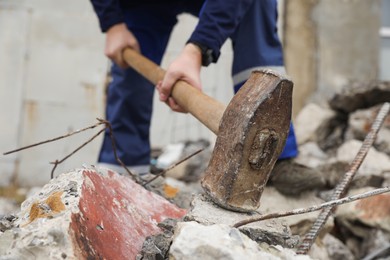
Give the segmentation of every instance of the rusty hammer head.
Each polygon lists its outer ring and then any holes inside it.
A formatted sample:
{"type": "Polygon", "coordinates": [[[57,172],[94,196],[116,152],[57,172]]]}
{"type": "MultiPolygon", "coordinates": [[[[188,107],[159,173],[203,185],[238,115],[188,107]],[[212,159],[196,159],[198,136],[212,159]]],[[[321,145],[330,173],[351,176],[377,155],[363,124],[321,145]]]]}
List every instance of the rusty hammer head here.
{"type": "MultiPolygon", "coordinates": [[[[202,186],[214,201],[221,206],[230,209],[240,211],[253,211],[259,207],[261,194],[268,179],[271,171],[284,146],[288,134],[291,116],[292,96],[292,82],[280,75],[269,70],[253,72],[248,80],[233,98],[227,108],[220,103],[183,81],[176,82],[171,95],[182,108],[190,113],[211,130],[218,135],[212,157],[202,182],[202,186]]],[[[155,85],[164,78],[165,71],[156,64],[132,49],[128,48],[124,51],[124,58],[128,64],[155,85]]]]}
{"type": "Polygon", "coordinates": [[[260,198],[275,163],[283,149],[289,132],[291,116],[293,83],[288,79],[270,70],[252,72],[251,76],[231,100],[224,113],[219,127],[217,139],[212,156],[201,183],[204,189],[214,202],[223,207],[234,211],[248,212],[256,210],[260,205],[260,198]]]}

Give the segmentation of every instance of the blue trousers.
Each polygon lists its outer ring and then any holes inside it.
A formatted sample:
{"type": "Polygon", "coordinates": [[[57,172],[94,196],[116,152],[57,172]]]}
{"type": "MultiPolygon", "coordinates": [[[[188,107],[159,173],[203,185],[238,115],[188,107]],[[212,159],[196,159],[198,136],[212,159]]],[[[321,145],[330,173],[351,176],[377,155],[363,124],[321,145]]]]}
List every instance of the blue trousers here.
{"type": "MultiPolygon", "coordinates": [[[[112,81],[108,88],[106,110],[106,118],[112,125],[117,147],[117,155],[126,165],[131,166],[150,165],[150,143],[149,139],[153,102],[154,86],[131,68],[124,70],[113,64],[112,69],[112,81]]],[[[259,1],[255,0],[253,4],[239,26],[231,37],[234,55],[233,60],[232,73],[235,93],[248,78],[252,69],[271,68],[284,72],[282,47],[278,38],[276,29],[277,13],[276,0],[265,0],[259,1]]],[[[124,10],[126,24],[139,41],[142,54],[156,63],[160,64],[173,28],[177,21],[177,15],[185,12],[198,16],[203,4],[203,0],[187,0],[179,4],[165,4],[158,6],[139,7],[129,10],[124,10]]],[[[109,135],[106,131],[98,159],[100,163],[118,164],[115,159],[109,135]]],[[[297,153],[297,147],[292,124],[291,126],[287,142],[280,159],[295,157],[297,153]]]]}

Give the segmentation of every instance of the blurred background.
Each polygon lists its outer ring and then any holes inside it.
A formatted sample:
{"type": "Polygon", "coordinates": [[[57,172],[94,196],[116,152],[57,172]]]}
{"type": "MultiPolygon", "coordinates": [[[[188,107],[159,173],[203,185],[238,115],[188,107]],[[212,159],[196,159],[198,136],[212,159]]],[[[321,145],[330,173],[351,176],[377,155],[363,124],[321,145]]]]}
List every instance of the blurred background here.
{"type": "MultiPolygon", "coordinates": [[[[50,181],[51,161],[60,160],[94,135],[99,130],[93,129],[65,139],[7,155],[3,153],[17,148],[53,138],[95,124],[97,118],[104,118],[105,89],[108,81],[110,62],[104,55],[104,35],[100,32],[97,19],[89,1],[71,0],[0,0],[0,121],[1,125],[0,138],[0,188],[12,185],[25,187],[40,186],[50,181]]],[[[294,117],[307,102],[325,103],[335,93],[353,81],[390,80],[390,0],[279,0],[279,33],[284,45],[287,70],[295,85],[293,113],[294,117]]],[[[152,124],[152,146],[158,148],[181,141],[205,139],[213,142],[215,137],[210,131],[189,115],[176,114],[155,99],[155,106],[152,124]]],[[[222,102],[227,104],[233,95],[230,71],[232,55],[229,40],[223,47],[220,61],[202,70],[203,88],[207,94],[222,102]]],[[[196,18],[183,14],[174,30],[162,63],[163,69],[177,55],[185,43],[196,24],[196,18]]],[[[56,174],[87,164],[95,164],[101,141],[100,136],[57,167],[56,174]]]]}

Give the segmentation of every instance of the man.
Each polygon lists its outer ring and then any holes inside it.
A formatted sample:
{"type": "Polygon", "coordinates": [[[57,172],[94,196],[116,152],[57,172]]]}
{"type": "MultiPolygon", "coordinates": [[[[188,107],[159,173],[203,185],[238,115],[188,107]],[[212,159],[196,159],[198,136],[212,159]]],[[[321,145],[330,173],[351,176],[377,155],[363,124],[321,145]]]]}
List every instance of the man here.
{"type": "MultiPolygon", "coordinates": [[[[99,19],[101,30],[106,33],[106,42],[105,53],[114,63],[112,67],[112,81],[108,89],[106,114],[107,120],[111,122],[117,142],[117,151],[120,158],[130,169],[141,174],[149,171],[150,155],[149,130],[150,126],[154,88],[150,83],[132,69],[128,68],[122,57],[123,48],[129,47],[138,51],[156,63],[160,64],[172,30],[177,21],[177,15],[186,12],[199,17],[198,23],[179,56],[169,66],[165,77],[158,87],[160,100],[167,103],[175,111],[183,111],[169,95],[176,80],[183,80],[201,90],[200,70],[202,65],[207,66],[212,62],[217,62],[220,55],[220,48],[229,37],[232,42],[234,55],[232,71],[235,92],[239,89],[248,78],[252,70],[256,69],[269,68],[284,73],[282,47],[277,34],[277,0],[90,0],[99,19]]],[[[99,157],[99,163],[106,164],[111,168],[117,165],[108,134],[106,132],[99,157]]],[[[280,159],[294,158],[297,154],[297,148],[293,128],[291,127],[287,142],[280,159]]]]}

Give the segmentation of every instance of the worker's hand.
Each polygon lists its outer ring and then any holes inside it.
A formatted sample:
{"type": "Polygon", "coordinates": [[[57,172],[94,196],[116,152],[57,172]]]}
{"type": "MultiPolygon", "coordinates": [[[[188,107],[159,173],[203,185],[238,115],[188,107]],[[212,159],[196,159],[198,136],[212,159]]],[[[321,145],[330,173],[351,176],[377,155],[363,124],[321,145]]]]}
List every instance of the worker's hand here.
{"type": "Polygon", "coordinates": [[[175,83],[179,80],[184,81],[196,88],[202,91],[200,78],[201,62],[201,54],[200,49],[196,46],[192,44],[187,44],[184,48],[181,53],[169,66],[162,82],[158,83],[156,87],[159,92],[159,97],[160,101],[167,103],[173,111],[180,112],[187,112],[182,108],[178,105],[171,95],[172,89],[175,83]]]}
{"type": "Polygon", "coordinates": [[[139,44],[135,36],[129,31],[127,27],[124,23],[120,23],[113,26],[109,28],[109,29],[106,33],[106,38],[105,55],[113,61],[122,68],[127,68],[128,66],[123,58],[123,51],[127,46],[139,52],[140,50],[139,44]]]}

